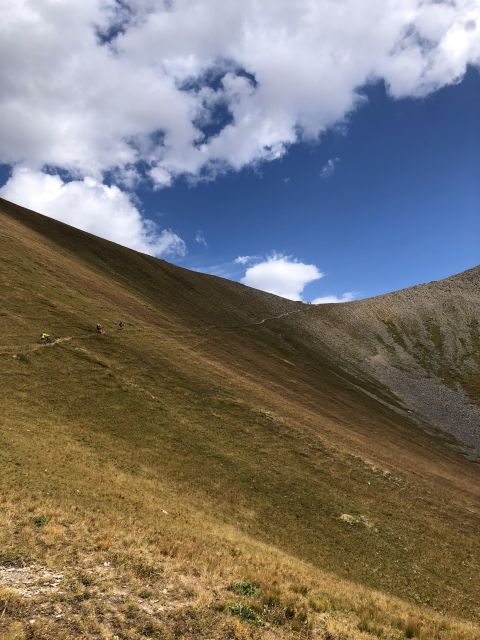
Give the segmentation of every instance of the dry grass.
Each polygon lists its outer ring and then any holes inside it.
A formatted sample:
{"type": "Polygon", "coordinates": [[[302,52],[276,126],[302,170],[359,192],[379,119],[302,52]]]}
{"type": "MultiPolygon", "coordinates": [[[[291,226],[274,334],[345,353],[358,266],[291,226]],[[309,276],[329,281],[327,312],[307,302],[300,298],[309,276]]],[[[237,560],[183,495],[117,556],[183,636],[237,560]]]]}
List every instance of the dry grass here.
{"type": "Polygon", "coordinates": [[[370,389],[355,389],[353,373],[311,351],[286,318],[255,325],[260,319],[298,310],[297,305],[223,281],[185,272],[13,208],[0,220],[2,308],[0,318],[1,432],[0,567],[28,567],[42,582],[46,570],[63,575],[58,590],[34,584],[28,597],[0,581],[0,623],[4,638],[312,638],[468,640],[478,637],[479,545],[478,468],[364,392],[391,399],[389,392],[372,382],[370,389]],[[44,327],[65,341],[39,348],[35,338],[44,327]],[[240,582],[255,584],[255,593],[238,593],[230,585],[240,582]],[[98,320],[107,326],[106,336],[96,336],[92,330],[98,320]],[[125,331],[115,329],[119,319],[126,323],[125,331]]]}

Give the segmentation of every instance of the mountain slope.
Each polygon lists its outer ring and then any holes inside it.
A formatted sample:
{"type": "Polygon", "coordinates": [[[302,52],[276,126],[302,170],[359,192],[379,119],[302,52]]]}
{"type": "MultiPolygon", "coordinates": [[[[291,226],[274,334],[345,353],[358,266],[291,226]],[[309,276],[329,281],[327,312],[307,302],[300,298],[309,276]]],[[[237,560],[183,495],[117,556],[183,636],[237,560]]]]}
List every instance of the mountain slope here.
{"type": "MultiPolygon", "coordinates": [[[[1,327],[0,368],[4,400],[0,409],[3,448],[0,452],[2,488],[0,582],[5,637],[245,638],[250,637],[369,637],[476,638],[480,633],[473,620],[479,615],[479,466],[460,452],[455,442],[432,431],[431,419],[411,404],[391,371],[419,378],[408,316],[423,303],[422,323],[443,294],[432,284],[426,297],[419,288],[340,307],[315,307],[292,302],[221,279],[193,273],[104,241],[0,200],[1,327]],[[47,571],[61,575],[59,586],[26,594],[7,576],[29,574],[33,582],[47,571]],[[239,594],[228,586],[243,579],[257,584],[256,595],[239,594]],[[43,329],[59,339],[54,345],[40,346],[37,338],[43,329]],[[106,335],[95,335],[97,321],[106,325],[106,335]],[[391,344],[398,331],[407,348],[391,344]],[[384,371],[378,367],[378,353],[387,360],[384,371]]],[[[442,336],[474,317],[476,294],[462,291],[466,274],[450,285],[467,305],[460,318],[443,307],[442,336]]],[[[426,371],[441,377],[442,361],[419,328],[426,371]]],[[[471,370],[459,362],[455,370],[467,386],[471,370]]]]}
{"type": "Polygon", "coordinates": [[[328,344],[330,354],[343,357],[350,366],[353,362],[366,374],[372,376],[396,392],[404,405],[414,412],[422,425],[436,427],[448,432],[470,447],[473,458],[479,457],[480,448],[480,266],[458,275],[438,282],[418,286],[391,294],[323,311],[310,324],[311,333],[320,337],[321,341],[328,344]]]}

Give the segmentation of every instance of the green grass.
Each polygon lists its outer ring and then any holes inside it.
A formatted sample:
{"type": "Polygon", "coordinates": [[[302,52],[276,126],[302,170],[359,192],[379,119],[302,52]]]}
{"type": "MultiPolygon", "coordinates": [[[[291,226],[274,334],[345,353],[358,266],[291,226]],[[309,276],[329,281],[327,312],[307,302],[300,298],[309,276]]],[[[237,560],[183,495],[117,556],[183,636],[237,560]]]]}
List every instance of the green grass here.
{"type": "Polygon", "coordinates": [[[253,597],[257,594],[257,587],[249,581],[240,581],[232,583],[229,587],[229,590],[240,595],[253,597]]]}
{"type": "Polygon", "coordinates": [[[406,351],[408,350],[408,346],[404,338],[404,334],[402,332],[392,320],[384,320],[382,321],[386,328],[389,334],[395,343],[396,344],[406,351]]]}
{"type": "Polygon", "coordinates": [[[228,610],[230,614],[238,617],[245,621],[258,624],[262,622],[257,612],[249,606],[245,604],[241,603],[236,603],[228,607],[228,610]]]}

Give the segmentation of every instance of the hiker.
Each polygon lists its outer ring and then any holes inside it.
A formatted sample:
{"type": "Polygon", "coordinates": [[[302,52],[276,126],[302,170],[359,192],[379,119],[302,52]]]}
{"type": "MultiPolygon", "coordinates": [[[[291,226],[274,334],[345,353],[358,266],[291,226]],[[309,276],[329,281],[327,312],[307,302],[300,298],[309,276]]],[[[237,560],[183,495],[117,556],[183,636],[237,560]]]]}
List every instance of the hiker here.
{"type": "Polygon", "coordinates": [[[104,328],[102,324],[98,323],[97,322],[96,329],[97,334],[104,334],[104,328]]]}
{"type": "Polygon", "coordinates": [[[45,344],[47,344],[51,342],[50,336],[47,332],[43,331],[41,334],[40,338],[42,343],[45,344]]]}

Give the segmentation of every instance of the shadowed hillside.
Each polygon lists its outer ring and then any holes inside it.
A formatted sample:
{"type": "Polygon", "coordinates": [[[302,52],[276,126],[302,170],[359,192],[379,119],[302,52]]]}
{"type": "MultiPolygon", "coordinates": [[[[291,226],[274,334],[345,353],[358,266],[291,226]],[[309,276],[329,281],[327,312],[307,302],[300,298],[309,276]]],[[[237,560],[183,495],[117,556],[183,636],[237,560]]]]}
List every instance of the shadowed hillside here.
{"type": "Polygon", "coordinates": [[[479,277],[475,270],[447,280],[356,303],[318,307],[292,302],[218,278],[188,271],[116,245],[0,200],[0,373],[2,381],[0,471],[0,628],[4,638],[303,638],[480,639],[478,594],[480,587],[480,476],[474,447],[478,445],[479,277]],[[54,344],[40,345],[39,336],[44,329],[55,338],[54,344]],[[95,335],[96,322],[105,324],[106,335],[95,335]]]}

